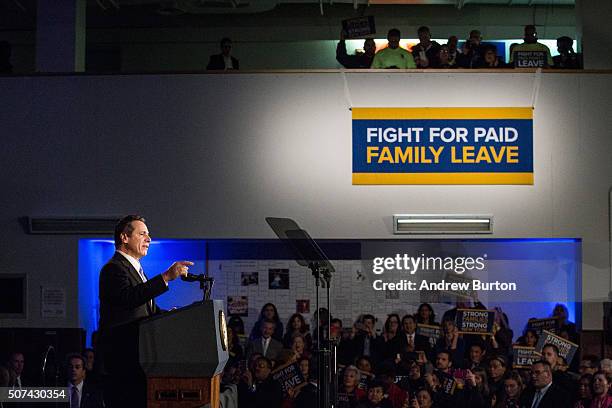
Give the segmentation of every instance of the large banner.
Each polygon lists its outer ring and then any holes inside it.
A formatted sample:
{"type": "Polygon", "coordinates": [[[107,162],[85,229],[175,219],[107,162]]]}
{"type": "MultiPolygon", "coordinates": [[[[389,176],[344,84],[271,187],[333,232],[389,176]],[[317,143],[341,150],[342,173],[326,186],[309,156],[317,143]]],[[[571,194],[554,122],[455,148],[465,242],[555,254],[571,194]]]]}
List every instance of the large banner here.
{"type": "Polygon", "coordinates": [[[533,133],[532,108],[352,108],[353,140],[353,163],[352,176],[353,184],[533,184],[533,133]]]}

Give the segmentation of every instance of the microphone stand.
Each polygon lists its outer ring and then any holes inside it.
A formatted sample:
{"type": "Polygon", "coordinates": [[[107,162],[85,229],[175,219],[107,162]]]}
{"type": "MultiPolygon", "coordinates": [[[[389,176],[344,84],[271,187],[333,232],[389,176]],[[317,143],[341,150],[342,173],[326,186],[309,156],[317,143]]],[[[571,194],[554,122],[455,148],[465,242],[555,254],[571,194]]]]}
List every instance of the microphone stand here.
{"type": "Polygon", "coordinates": [[[210,300],[213,284],[214,286],[214,278],[203,274],[196,275],[192,274],[188,274],[187,276],[181,276],[181,280],[188,282],[199,282],[200,289],[203,291],[203,300],[210,300]]]}

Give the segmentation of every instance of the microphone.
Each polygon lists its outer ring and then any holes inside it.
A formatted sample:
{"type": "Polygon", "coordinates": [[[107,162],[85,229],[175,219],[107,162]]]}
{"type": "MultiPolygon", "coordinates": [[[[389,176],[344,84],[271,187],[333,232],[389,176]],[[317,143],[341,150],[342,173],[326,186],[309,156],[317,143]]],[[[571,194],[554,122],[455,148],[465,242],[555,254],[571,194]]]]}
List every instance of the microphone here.
{"type": "Polygon", "coordinates": [[[180,279],[183,281],[188,282],[204,282],[211,281],[214,279],[209,277],[208,277],[203,274],[196,275],[194,274],[188,273],[185,275],[181,275],[180,279]]]}

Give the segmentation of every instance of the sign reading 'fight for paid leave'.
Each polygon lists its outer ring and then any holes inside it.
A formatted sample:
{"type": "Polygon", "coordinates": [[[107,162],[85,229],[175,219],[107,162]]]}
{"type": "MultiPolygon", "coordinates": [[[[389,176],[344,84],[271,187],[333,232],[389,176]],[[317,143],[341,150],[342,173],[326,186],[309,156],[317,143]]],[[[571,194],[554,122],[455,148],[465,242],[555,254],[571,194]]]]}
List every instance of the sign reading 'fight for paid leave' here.
{"type": "Polygon", "coordinates": [[[532,108],[352,108],[353,136],[353,184],[533,184],[533,137],[532,108]]]}

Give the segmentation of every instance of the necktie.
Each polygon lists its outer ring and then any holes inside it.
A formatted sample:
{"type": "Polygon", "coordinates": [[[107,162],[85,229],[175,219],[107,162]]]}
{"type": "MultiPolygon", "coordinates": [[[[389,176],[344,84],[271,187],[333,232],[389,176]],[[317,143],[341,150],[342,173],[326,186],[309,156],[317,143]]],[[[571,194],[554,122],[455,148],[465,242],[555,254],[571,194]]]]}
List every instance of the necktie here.
{"type": "Polygon", "coordinates": [[[267,350],[269,343],[269,338],[267,339],[263,338],[263,344],[262,346],[264,358],[266,355],[267,350]]]}
{"type": "Polygon", "coordinates": [[[79,408],[79,401],[78,388],[75,386],[72,387],[72,392],[70,398],[70,408],[79,408]]]}
{"type": "MultiPolygon", "coordinates": [[[[147,282],[147,279],[143,269],[142,266],[141,266],[138,272],[143,282],[147,282]]],[[[153,313],[153,301],[151,300],[149,300],[147,304],[148,304],[150,311],[150,313],[153,313]]]]}
{"type": "Polygon", "coordinates": [[[540,390],[538,390],[535,395],[534,398],[531,408],[537,408],[539,404],[542,397],[542,391],[540,390]]]}

